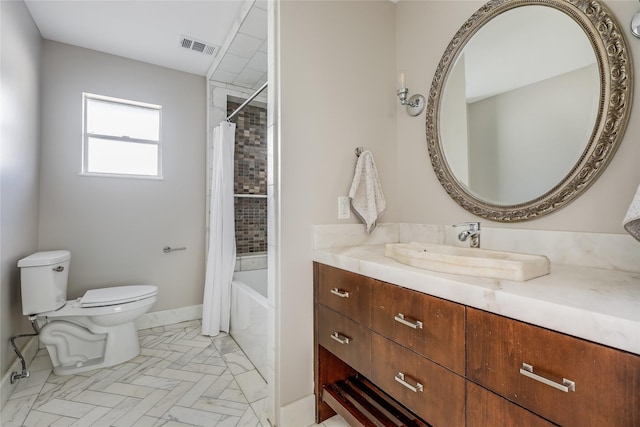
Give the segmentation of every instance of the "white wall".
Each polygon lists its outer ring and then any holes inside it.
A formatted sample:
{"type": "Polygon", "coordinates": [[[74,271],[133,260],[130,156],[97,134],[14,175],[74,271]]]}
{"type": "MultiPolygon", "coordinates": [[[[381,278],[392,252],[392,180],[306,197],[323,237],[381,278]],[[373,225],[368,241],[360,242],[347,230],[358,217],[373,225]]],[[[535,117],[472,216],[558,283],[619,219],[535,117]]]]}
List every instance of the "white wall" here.
{"type": "MultiPolygon", "coordinates": [[[[394,3],[382,1],[329,2],[325,1],[286,2],[279,3],[278,85],[279,109],[278,113],[279,138],[276,149],[276,165],[280,172],[276,188],[280,220],[277,231],[280,255],[277,332],[279,362],[276,374],[277,400],[282,407],[313,392],[313,304],[311,248],[312,224],[337,223],[337,196],[347,196],[352,180],[356,159],[354,151],[359,145],[371,150],[375,158],[388,205],[383,221],[397,221],[401,215],[397,208],[396,181],[396,95],[394,3]]],[[[357,223],[353,217],[348,223],[357,223]]]]}
{"type": "MultiPolygon", "coordinates": [[[[636,143],[640,138],[640,109],[636,108],[631,110],[630,123],[615,157],[601,176],[584,194],[563,209],[538,219],[511,225],[490,222],[491,227],[512,227],[536,229],[612,233],[624,233],[621,222],[640,180],[640,169],[637,165],[637,160],[640,156],[640,145],[636,143]]],[[[428,92],[433,76],[442,54],[453,36],[463,24],[484,2],[480,1],[402,1],[396,4],[397,69],[405,69],[410,77],[408,84],[411,91],[428,92]]],[[[479,220],[489,222],[475,217],[457,205],[446,193],[434,175],[427,153],[424,115],[417,120],[399,114],[398,119],[398,172],[397,201],[404,222],[451,224],[462,221],[479,220]]],[[[617,19],[630,47],[630,54],[636,71],[640,66],[640,43],[628,33],[628,21],[638,9],[637,1],[605,1],[617,19]]],[[[640,99],[640,85],[636,82],[634,99],[640,99]]]]}
{"type": "Polygon", "coordinates": [[[583,153],[586,142],[590,139],[597,113],[599,97],[599,74],[597,64],[588,66],[523,87],[515,89],[469,104],[469,133],[471,184],[473,192],[492,202],[502,204],[514,204],[529,201],[550,190],[567,175],[583,153]]]}
{"type": "Polygon", "coordinates": [[[159,286],[158,300],[151,311],[163,310],[194,305],[202,303],[204,275],[205,197],[206,86],[204,77],[189,74],[55,42],[45,41],[42,62],[42,152],[39,249],[69,249],[72,255],[69,283],[69,298],[79,297],[90,288],[132,284],[150,284],[159,286]],[[162,105],[163,180],[109,178],[80,176],[82,132],[82,92],[86,92],[162,105]],[[168,245],[174,247],[186,246],[186,251],[163,254],[162,248],[168,245]]]}
{"type": "MultiPolygon", "coordinates": [[[[11,335],[32,332],[28,320],[22,313],[19,270],[16,265],[18,260],[37,250],[39,177],[38,173],[40,145],[39,123],[40,119],[40,53],[42,41],[41,36],[23,2],[3,0],[0,4],[1,28],[1,81],[0,176],[0,341],[0,377],[4,374],[16,356],[8,344],[11,335]]],[[[26,340],[17,340],[18,346],[23,347],[26,340]]]]}

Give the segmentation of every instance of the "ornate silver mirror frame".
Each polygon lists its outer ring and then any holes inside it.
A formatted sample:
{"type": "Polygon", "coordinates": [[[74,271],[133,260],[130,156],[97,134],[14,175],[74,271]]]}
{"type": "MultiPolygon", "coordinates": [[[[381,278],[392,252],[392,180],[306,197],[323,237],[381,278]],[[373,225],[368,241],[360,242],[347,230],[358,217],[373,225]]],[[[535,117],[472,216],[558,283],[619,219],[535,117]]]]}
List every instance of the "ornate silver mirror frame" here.
{"type": "Polygon", "coordinates": [[[629,50],[619,25],[607,7],[594,0],[492,0],[485,4],[466,21],[448,45],[436,70],[429,93],[426,120],[426,132],[429,156],[436,175],[446,192],[462,207],[477,216],[500,222],[513,222],[533,219],[550,213],[565,206],[584,192],[603,171],[612,158],[622,138],[628,122],[632,101],[632,66],[629,50]],[[474,34],[493,18],[511,9],[528,5],[548,6],[563,12],[574,20],[584,31],[594,50],[600,78],[600,92],[598,109],[594,128],[584,151],[569,173],[549,191],[530,201],[511,205],[501,205],[486,201],[473,194],[457,180],[448,164],[442,147],[439,122],[441,99],[447,78],[459,54],[474,34]]]}

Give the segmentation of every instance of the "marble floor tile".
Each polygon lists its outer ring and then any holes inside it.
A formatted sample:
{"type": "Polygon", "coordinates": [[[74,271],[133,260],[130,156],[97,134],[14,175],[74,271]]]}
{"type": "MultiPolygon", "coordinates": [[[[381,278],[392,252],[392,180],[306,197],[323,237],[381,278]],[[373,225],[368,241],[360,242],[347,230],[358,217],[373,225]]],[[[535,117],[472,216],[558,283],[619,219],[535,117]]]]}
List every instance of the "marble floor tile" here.
{"type": "Polygon", "coordinates": [[[251,370],[255,368],[251,362],[241,350],[230,353],[226,353],[223,357],[228,367],[233,375],[237,375],[251,370]]]}
{"type": "Polygon", "coordinates": [[[181,406],[190,406],[194,404],[200,396],[202,396],[217,380],[220,376],[209,375],[205,375],[199,382],[194,385],[178,400],[177,404],[181,406]]]}
{"type": "Polygon", "coordinates": [[[236,375],[235,379],[247,400],[251,403],[261,399],[267,397],[268,389],[266,381],[265,381],[255,368],[249,371],[236,375]]]}
{"type": "Polygon", "coordinates": [[[102,391],[108,393],[142,399],[146,397],[154,391],[154,389],[150,387],[139,386],[117,382],[111,384],[102,391]]]}
{"type": "Polygon", "coordinates": [[[52,399],[38,408],[39,412],[44,412],[64,416],[69,416],[75,418],[81,418],[92,410],[96,406],[93,405],[59,399],[52,399]]]}
{"type": "Polygon", "coordinates": [[[38,396],[36,395],[32,395],[8,400],[2,409],[1,424],[4,427],[8,427],[21,426],[29,414],[32,407],[38,396]]]}
{"type": "MultiPolygon", "coordinates": [[[[271,427],[266,417],[267,384],[233,339],[225,333],[212,338],[200,335],[201,324],[198,320],[139,331],[141,351],[137,357],[119,365],[68,376],[54,376],[47,350],[40,350],[29,367],[32,376],[17,386],[1,412],[0,424],[4,427],[34,426],[113,427],[199,426],[206,427],[271,427]]],[[[340,427],[336,424],[329,427],[340,427]]]]}
{"type": "Polygon", "coordinates": [[[122,402],[125,398],[125,396],[106,392],[98,392],[90,390],[83,390],[83,391],[69,400],[76,402],[90,404],[98,406],[103,406],[108,408],[112,408],[116,406],[122,402]]]}
{"type": "Polygon", "coordinates": [[[98,421],[110,411],[109,407],[95,406],[93,409],[82,417],[74,421],[70,426],[73,427],[91,426],[95,425],[98,421]]]}
{"type": "Polygon", "coordinates": [[[41,427],[50,426],[58,422],[63,416],[34,410],[30,411],[24,422],[18,425],[26,427],[41,427]]]}
{"type": "Polygon", "coordinates": [[[128,427],[132,425],[136,422],[149,411],[155,407],[168,393],[166,390],[156,390],[142,400],[122,417],[113,424],[113,427],[128,427]]]}
{"type": "Polygon", "coordinates": [[[110,427],[115,423],[121,418],[125,416],[129,411],[133,410],[136,406],[141,400],[141,399],[132,398],[128,397],[121,403],[112,409],[108,412],[99,420],[91,427],[110,427]]]}

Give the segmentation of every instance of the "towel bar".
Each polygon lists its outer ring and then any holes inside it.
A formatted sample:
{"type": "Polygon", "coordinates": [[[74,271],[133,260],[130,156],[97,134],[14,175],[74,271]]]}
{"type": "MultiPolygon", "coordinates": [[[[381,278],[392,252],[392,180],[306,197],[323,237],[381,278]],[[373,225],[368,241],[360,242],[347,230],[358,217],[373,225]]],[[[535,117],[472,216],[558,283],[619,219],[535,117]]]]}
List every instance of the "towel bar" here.
{"type": "Polygon", "coordinates": [[[165,253],[169,253],[175,251],[187,250],[186,249],[186,247],[170,248],[172,247],[167,246],[163,248],[163,252],[165,253]]]}

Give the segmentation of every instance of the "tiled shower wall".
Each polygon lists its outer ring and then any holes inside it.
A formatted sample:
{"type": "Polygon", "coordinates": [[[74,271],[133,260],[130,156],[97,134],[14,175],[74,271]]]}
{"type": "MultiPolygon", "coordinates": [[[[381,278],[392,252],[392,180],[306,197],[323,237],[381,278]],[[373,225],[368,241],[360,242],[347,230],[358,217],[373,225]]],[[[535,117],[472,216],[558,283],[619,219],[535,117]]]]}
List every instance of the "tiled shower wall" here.
{"type": "MultiPolygon", "coordinates": [[[[255,105],[247,105],[232,119],[236,124],[236,139],[234,155],[234,172],[235,214],[236,250],[238,255],[260,253],[267,252],[267,137],[266,133],[267,125],[267,113],[266,108],[255,105]]],[[[231,113],[240,106],[240,103],[227,99],[227,114],[231,113]]]]}

